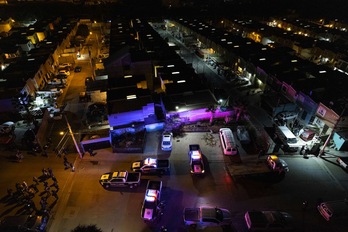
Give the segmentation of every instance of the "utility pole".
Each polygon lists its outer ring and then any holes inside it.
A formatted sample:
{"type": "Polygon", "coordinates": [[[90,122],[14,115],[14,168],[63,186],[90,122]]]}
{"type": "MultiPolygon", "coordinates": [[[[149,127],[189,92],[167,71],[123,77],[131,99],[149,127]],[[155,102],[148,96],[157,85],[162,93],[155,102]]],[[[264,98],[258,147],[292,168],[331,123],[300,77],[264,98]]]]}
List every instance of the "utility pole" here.
{"type": "Polygon", "coordinates": [[[337,120],[336,121],[332,130],[325,142],[322,148],[319,153],[319,157],[321,157],[324,153],[324,151],[332,136],[337,127],[338,124],[345,111],[346,107],[345,106],[337,120]]]}
{"type": "Polygon", "coordinates": [[[68,128],[70,134],[72,138],[77,151],[78,151],[79,155],[79,156],[82,160],[83,156],[83,155],[80,150],[75,138],[72,130],[67,118],[65,114],[64,113],[64,117],[66,121],[68,128]]]}

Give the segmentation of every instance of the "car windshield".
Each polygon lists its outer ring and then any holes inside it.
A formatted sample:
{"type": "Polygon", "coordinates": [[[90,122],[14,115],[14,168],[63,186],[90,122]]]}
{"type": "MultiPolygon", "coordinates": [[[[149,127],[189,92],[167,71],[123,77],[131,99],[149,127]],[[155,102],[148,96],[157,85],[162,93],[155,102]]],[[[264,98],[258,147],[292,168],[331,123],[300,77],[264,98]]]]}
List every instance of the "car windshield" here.
{"type": "Polygon", "coordinates": [[[163,145],[170,145],[170,141],[163,141],[163,145]]]}

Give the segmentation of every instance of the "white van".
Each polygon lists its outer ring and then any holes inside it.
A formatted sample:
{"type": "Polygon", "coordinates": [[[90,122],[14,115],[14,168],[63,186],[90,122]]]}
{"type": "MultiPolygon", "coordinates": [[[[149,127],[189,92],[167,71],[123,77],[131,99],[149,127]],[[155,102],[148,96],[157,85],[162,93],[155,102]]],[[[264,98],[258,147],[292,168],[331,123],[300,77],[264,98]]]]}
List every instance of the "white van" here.
{"type": "Polygon", "coordinates": [[[238,153],[238,152],[234,137],[232,132],[231,129],[227,128],[220,128],[219,132],[221,143],[221,145],[223,150],[223,154],[226,155],[237,155],[238,153]]]}
{"type": "Polygon", "coordinates": [[[323,202],[318,205],[317,208],[320,213],[325,219],[325,220],[329,221],[337,218],[344,217],[348,218],[348,201],[344,200],[338,200],[340,201],[335,201],[323,202]]]}
{"type": "Polygon", "coordinates": [[[278,126],[275,132],[276,134],[280,140],[286,147],[288,149],[291,151],[297,151],[298,149],[301,145],[298,141],[297,137],[295,136],[287,126],[278,126]]]}

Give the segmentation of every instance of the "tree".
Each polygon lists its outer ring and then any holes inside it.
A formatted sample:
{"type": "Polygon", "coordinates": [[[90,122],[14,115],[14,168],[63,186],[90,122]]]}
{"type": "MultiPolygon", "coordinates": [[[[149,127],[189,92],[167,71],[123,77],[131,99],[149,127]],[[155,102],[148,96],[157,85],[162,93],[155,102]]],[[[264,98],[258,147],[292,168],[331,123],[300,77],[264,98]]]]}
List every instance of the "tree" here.
{"type": "Polygon", "coordinates": [[[70,231],[72,232],[103,232],[102,230],[95,225],[79,225],[74,229],[70,231]]]}

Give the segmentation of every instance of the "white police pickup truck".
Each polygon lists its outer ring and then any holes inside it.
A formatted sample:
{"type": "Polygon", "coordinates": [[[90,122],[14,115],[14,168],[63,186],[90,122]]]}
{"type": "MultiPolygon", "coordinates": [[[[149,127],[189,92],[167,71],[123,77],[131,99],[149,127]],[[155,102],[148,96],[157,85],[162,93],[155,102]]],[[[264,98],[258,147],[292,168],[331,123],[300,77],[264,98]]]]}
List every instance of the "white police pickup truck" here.
{"type": "Polygon", "coordinates": [[[127,187],[132,188],[136,187],[140,184],[141,178],[140,180],[141,175],[140,173],[124,171],[114,171],[116,172],[112,172],[104,173],[101,177],[99,181],[101,185],[105,188],[116,187],[127,187]]]}
{"type": "Polygon", "coordinates": [[[231,213],[229,210],[215,207],[216,208],[206,207],[198,207],[194,208],[184,208],[183,215],[185,226],[186,226],[198,229],[204,229],[208,227],[227,226],[231,224],[232,220],[231,213]]]}
{"type": "Polygon", "coordinates": [[[147,186],[143,203],[141,210],[141,216],[145,223],[146,222],[151,222],[158,218],[158,216],[160,216],[162,212],[161,194],[162,188],[162,181],[149,180],[147,186]]]}
{"type": "Polygon", "coordinates": [[[155,174],[157,173],[164,174],[170,171],[170,163],[168,159],[147,158],[146,158],[143,160],[138,160],[134,162],[133,162],[131,167],[134,172],[140,172],[143,174],[155,174]]]}

